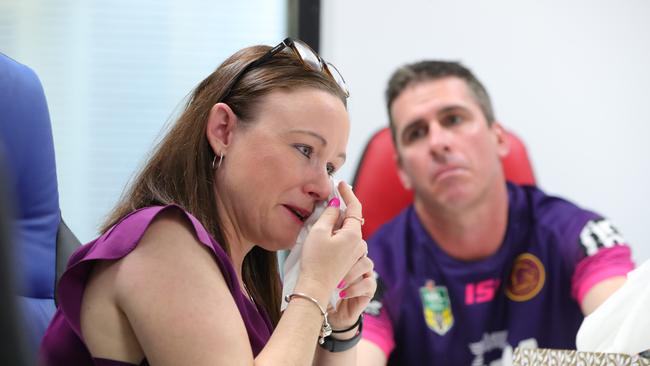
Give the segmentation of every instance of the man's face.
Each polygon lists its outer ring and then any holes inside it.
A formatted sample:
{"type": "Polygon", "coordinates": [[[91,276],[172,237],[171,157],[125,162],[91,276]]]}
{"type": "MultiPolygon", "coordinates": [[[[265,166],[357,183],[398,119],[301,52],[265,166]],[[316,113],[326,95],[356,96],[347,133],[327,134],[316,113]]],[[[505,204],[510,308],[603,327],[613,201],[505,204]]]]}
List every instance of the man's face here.
{"type": "Polygon", "coordinates": [[[489,126],[481,109],[464,80],[454,77],[440,79],[420,82],[406,88],[394,101],[391,108],[396,137],[400,178],[406,187],[415,190],[416,201],[429,207],[455,211],[466,209],[489,198],[491,190],[498,184],[505,184],[499,158],[505,155],[508,150],[502,128],[496,122],[489,126]]]}

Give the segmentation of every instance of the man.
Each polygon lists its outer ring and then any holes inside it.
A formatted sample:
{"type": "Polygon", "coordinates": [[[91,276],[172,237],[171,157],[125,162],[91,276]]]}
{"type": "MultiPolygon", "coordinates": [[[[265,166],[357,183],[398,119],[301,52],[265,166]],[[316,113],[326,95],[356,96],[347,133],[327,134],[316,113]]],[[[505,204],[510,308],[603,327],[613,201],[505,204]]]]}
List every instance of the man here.
{"type": "Polygon", "coordinates": [[[414,203],[375,233],[368,243],[379,281],[377,293],[366,311],[364,335],[359,351],[360,365],[498,365],[504,349],[518,346],[575,349],[575,336],[584,315],[590,313],[625,281],[626,273],[633,268],[629,248],[614,227],[598,214],[582,209],[562,199],[549,196],[534,187],[524,187],[506,183],[500,160],[509,151],[503,128],[495,119],[487,91],[469,70],[457,63],[426,61],[401,67],[390,79],[387,91],[387,103],[400,177],[405,187],[414,191],[414,203]]]}

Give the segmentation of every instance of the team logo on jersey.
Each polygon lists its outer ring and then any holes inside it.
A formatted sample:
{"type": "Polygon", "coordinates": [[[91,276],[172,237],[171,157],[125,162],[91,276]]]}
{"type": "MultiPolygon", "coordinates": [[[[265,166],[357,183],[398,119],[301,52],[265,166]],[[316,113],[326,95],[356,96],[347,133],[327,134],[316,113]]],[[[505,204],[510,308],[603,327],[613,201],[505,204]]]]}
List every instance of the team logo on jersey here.
{"type": "Polygon", "coordinates": [[[586,223],[580,234],[580,243],[586,255],[589,256],[593,255],[598,252],[601,248],[610,248],[616,245],[624,244],[625,240],[618,230],[613,226],[609,220],[605,219],[601,219],[597,220],[591,220],[586,223]]]}
{"type": "Polygon", "coordinates": [[[507,297],[514,301],[521,302],[529,300],[538,294],[545,282],[545,270],[543,265],[537,257],[529,253],[525,253],[520,255],[515,259],[508,283],[505,290],[507,297]]]}
{"type": "Polygon", "coordinates": [[[449,295],[446,287],[442,286],[435,286],[435,282],[432,280],[427,280],[426,285],[420,288],[420,297],[422,302],[425,321],[429,328],[439,335],[445,335],[452,327],[454,322],[449,295]]]}

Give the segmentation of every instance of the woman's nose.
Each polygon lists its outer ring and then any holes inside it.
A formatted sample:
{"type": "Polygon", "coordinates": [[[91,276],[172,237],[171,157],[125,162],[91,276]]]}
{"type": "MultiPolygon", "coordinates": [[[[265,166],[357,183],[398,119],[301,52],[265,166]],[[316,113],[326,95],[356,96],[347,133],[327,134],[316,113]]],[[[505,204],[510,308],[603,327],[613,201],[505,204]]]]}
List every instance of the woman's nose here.
{"type": "Polygon", "coordinates": [[[322,169],[322,171],[314,172],[314,174],[304,186],[304,192],[317,200],[326,200],[331,193],[331,176],[328,174],[326,169],[322,169]]]}

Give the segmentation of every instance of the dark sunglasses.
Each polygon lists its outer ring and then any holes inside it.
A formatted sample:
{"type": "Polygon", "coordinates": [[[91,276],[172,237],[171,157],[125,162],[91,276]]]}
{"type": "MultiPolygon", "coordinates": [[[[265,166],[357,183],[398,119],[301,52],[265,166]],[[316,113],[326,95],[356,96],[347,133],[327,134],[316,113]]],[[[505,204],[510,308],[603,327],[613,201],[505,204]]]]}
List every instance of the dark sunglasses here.
{"type": "Polygon", "coordinates": [[[330,63],[323,60],[313,49],[303,42],[299,40],[294,40],[290,38],[286,38],[279,44],[271,49],[265,54],[242,69],[233,79],[220,100],[221,101],[225,100],[229,95],[234,86],[243,76],[248,71],[265,63],[272,57],[286,48],[290,48],[293,52],[301,61],[305,68],[319,72],[324,72],[334,80],[344,93],[346,97],[349,97],[349,91],[344,79],[336,67],[330,63]]]}

